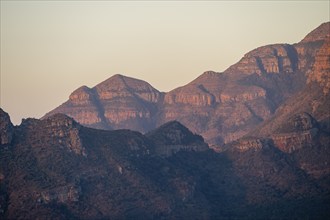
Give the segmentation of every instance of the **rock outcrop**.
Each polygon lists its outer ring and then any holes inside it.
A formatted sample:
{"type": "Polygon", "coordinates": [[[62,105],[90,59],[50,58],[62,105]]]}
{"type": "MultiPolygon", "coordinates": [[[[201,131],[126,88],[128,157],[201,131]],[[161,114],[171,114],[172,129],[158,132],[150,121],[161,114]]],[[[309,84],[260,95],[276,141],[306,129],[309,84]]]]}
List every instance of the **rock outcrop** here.
{"type": "Polygon", "coordinates": [[[14,133],[14,127],[12,123],[11,122],[9,115],[0,108],[0,144],[3,145],[10,144],[12,140],[14,133]]]}
{"type": "Polygon", "coordinates": [[[255,73],[259,75],[267,73],[271,73],[275,74],[282,73],[291,73],[297,70],[297,53],[295,49],[292,45],[284,44],[277,44],[275,45],[270,45],[261,47],[254,50],[244,55],[244,57],[236,64],[230,67],[227,71],[234,73],[252,74],[255,73]]]}
{"type": "Polygon", "coordinates": [[[235,150],[237,150],[240,152],[244,152],[249,150],[258,151],[267,148],[271,145],[271,140],[267,139],[257,138],[243,138],[233,143],[231,147],[235,150]]]}
{"type": "Polygon", "coordinates": [[[307,131],[313,129],[313,128],[318,129],[319,126],[318,123],[309,113],[303,112],[304,113],[299,113],[294,115],[291,117],[277,129],[274,133],[289,133],[296,132],[307,131]]]}
{"type": "Polygon", "coordinates": [[[87,156],[85,148],[83,146],[82,141],[79,135],[79,133],[81,126],[78,124],[71,118],[65,115],[61,114],[56,114],[44,120],[43,124],[47,124],[45,128],[53,139],[58,142],[59,145],[64,147],[68,147],[68,149],[76,154],[80,155],[87,156]]]}
{"type": "Polygon", "coordinates": [[[323,94],[328,94],[330,91],[330,78],[329,74],[330,70],[330,35],[323,44],[321,48],[317,53],[315,58],[315,62],[311,71],[311,72],[308,77],[308,83],[315,82],[319,84],[323,89],[323,94]]]}
{"type": "Polygon", "coordinates": [[[37,193],[36,197],[37,202],[46,204],[53,203],[60,203],[64,204],[70,202],[77,202],[79,201],[79,197],[81,193],[81,187],[73,184],[69,184],[64,186],[49,190],[43,191],[39,193],[37,193]]]}
{"type": "Polygon", "coordinates": [[[315,83],[312,87],[308,87],[296,96],[289,99],[274,115],[271,119],[264,122],[254,131],[249,133],[247,136],[256,136],[259,138],[266,138],[271,140],[273,147],[291,156],[299,168],[315,178],[326,178],[330,173],[329,161],[330,155],[330,135],[329,131],[330,113],[329,111],[330,107],[329,94],[323,94],[322,89],[315,83]],[[301,113],[296,112],[305,111],[301,113]]]}
{"type": "Polygon", "coordinates": [[[306,113],[299,113],[288,119],[288,121],[281,125],[281,127],[277,129],[271,137],[273,141],[275,146],[282,151],[287,153],[291,153],[295,151],[304,147],[312,146],[313,142],[314,142],[315,138],[319,132],[319,127],[317,122],[310,114],[306,113]]]}
{"type": "Polygon", "coordinates": [[[274,145],[282,151],[287,153],[291,153],[306,146],[311,146],[313,142],[314,137],[317,135],[317,130],[313,129],[311,129],[311,130],[299,132],[285,133],[275,134],[271,136],[272,140],[274,141],[274,145]]]}
{"type": "Polygon", "coordinates": [[[194,134],[185,127],[180,123],[176,121],[171,121],[148,133],[146,135],[154,144],[155,148],[154,150],[157,155],[168,157],[180,151],[205,151],[209,149],[207,144],[205,144],[204,139],[200,135],[194,134]]]}

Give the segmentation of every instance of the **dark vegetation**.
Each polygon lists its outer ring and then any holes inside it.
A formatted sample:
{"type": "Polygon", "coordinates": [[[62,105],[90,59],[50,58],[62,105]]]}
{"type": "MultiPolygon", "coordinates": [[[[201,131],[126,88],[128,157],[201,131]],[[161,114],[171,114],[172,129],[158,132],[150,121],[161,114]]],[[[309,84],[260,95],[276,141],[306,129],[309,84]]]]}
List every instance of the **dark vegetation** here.
{"type": "Polygon", "coordinates": [[[82,127],[71,119],[62,115],[56,115],[48,119],[40,120],[28,119],[15,129],[13,141],[0,147],[0,158],[1,188],[0,192],[1,218],[8,219],[215,219],[267,219],[290,218],[325,219],[330,215],[329,192],[329,176],[326,172],[316,177],[299,168],[299,163],[303,160],[322,169],[328,169],[328,165],[317,163],[316,158],[323,153],[325,157],[330,155],[325,145],[316,145],[312,148],[303,148],[293,154],[287,154],[270,145],[257,150],[252,148],[242,152],[233,147],[222,153],[216,153],[212,150],[197,152],[189,150],[182,150],[168,157],[161,157],[154,152],[156,145],[193,145],[204,141],[201,136],[195,135],[178,122],[171,122],[146,135],[128,130],[106,131],[82,127]]]}

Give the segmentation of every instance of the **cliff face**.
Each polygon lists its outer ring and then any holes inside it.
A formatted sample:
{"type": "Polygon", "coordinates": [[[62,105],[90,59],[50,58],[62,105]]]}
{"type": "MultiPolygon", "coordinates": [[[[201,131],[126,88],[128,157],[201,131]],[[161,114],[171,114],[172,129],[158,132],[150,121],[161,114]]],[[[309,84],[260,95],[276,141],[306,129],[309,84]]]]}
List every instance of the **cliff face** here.
{"type": "Polygon", "coordinates": [[[128,128],[141,131],[149,130],[154,127],[153,117],[157,108],[156,104],[162,99],[162,94],[147,83],[143,81],[120,75],[114,75],[114,76],[92,88],[90,88],[83,86],[74,91],[70,96],[68,101],[63,104],[46,115],[44,118],[56,113],[64,113],[78,121],[82,124],[92,127],[105,129],[128,128]]]}
{"type": "Polygon", "coordinates": [[[310,114],[306,113],[301,113],[294,115],[281,125],[274,133],[271,137],[274,143],[274,145],[282,151],[287,153],[291,153],[295,151],[304,147],[308,147],[312,146],[320,132],[318,123],[310,114]]]}
{"type": "Polygon", "coordinates": [[[269,119],[288,98],[297,92],[302,91],[309,82],[318,82],[322,86],[325,93],[329,93],[329,82],[327,78],[329,67],[329,37],[328,31],[329,23],[325,23],[313,31],[300,42],[294,45],[284,44],[277,44],[260,47],[248,53],[238,62],[222,73],[208,71],[186,85],[175,89],[167,93],[161,93],[145,82],[120,75],[116,75],[103,82],[91,89],[83,86],[71,94],[69,101],[49,113],[45,117],[59,112],[69,115],[81,123],[91,127],[108,129],[125,128],[146,132],[168,121],[178,120],[194,132],[201,134],[210,145],[219,146],[239,138],[252,131],[262,122],[269,119]]]}
{"type": "Polygon", "coordinates": [[[325,41],[320,49],[317,53],[315,58],[315,62],[311,71],[308,78],[308,83],[314,82],[318,83],[323,90],[323,94],[328,94],[330,91],[330,79],[329,75],[330,69],[330,37],[328,37],[325,41]]]}
{"type": "Polygon", "coordinates": [[[267,73],[287,73],[296,71],[298,67],[297,51],[295,49],[292,45],[284,44],[279,44],[275,45],[270,45],[261,47],[254,50],[248,53],[236,64],[230,67],[227,71],[235,73],[251,74],[254,73],[258,74],[267,73]]]}
{"type": "Polygon", "coordinates": [[[158,122],[160,124],[170,120],[178,120],[195,132],[203,135],[209,144],[219,144],[233,140],[242,135],[251,123],[256,123],[270,116],[273,110],[273,106],[267,99],[266,90],[256,85],[240,85],[230,74],[226,73],[205,72],[205,73],[192,82],[187,85],[169,92],[165,96],[158,122]]]}
{"type": "Polygon", "coordinates": [[[169,120],[178,120],[195,132],[200,133],[210,145],[217,146],[228,143],[241,137],[253,130],[262,122],[269,119],[282,104],[291,96],[299,91],[303,90],[307,84],[306,79],[313,78],[315,74],[311,74],[311,70],[315,69],[314,73],[319,71],[320,67],[324,69],[324,74],[328,71],[325,66],[329,63],[325,54],[329,46],[326,45],[328,32],[322,31],[326,25],[322,25],[315,30],[318,34],[313,34],[307,37],[308,39],[293,45],[283,44],[269,45],[258,48],[248,53],[237,63],[233,65],[222,73],[206,72],[190,83],[182,87],[173,90],[166,94],[164,99],[164,103],[161,109],[159,125],[169,120]]]}
{"type": "Polygon", "coordinates": [[[14,127],[10,120],[10,119],[9,115],[0,108],[0,144],[3,145],[10,144],[12,140],[14,132],[14,127]]]}
{"type": "Polygon", "coordinates": [[[98,95],[100,103],[104,110],[104,116],[107,122],[114,128],[128,128],[141,131],[145,131],[154,127],[152,119],[157,110],[156,104],[161,98],[162,94],[147,83],[143,81],[119,75],[116,75],[98,85],[94,88],[98,95]]]}
{"type": "Polygon", "coordinates": [[[330,64],[329,23],[325,23],[308,35],[299,43],[295,45],[298,55],[298,67],[303,71],[306,76],[306,86],[293,96],[285,100],[279,107],[271,117],[262,123],[253,131],[248,133],[246,136],[256,136],[259,138],[266,138],[273,144],[271,145],[283,152],[292,156],[293,160],[297,167],[315,178],[321,179],[328,178],[330,171],[328,159],[330,155],[329,144],[330,146],[330,107],[329,86],[330,74],[329,76],[330,64]]]}

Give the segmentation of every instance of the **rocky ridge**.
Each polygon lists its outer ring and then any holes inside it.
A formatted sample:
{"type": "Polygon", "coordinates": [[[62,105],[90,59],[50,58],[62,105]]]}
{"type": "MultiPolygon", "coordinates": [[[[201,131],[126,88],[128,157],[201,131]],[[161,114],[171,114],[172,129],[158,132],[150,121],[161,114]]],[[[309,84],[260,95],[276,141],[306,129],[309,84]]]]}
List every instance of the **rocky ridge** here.
{"type": "Polygon", "coordinates": [[[0,143],[1,145],[10,144],[12,140],[14,131],[14,127],[10,120],[10,119],[9,115],[0,108],[0,122],[1,120],[0,129],[0,143]]]}
{"type": "MultiPolygon", "coordinates": [[[[328,184],[330,165],[323,163],[329,159],[329,151],[325,151],[325,146],[319,143],[329,143],[329,136],[322,135],[323,130],[319,123],[309,114],[300,114],[290,119],[287,125],[283,125],[279,132],[302,132],[318,128],[316,136],[306,145],[291,152],[283,151],[269,138],[247,138],[231,143],[227,150],[217,153],[209,149],[201,136],[194,134],[180,123],[176,121],[166,123],[157,129],[144,135],[130,130],[118,130],[110,131],[93,129],[82,126],[69,117],[61,114],[57,114],[43,120],[31,119],[24,120],[21,125],[14,127],[12,142],[0,148],[0,218],[5,219],[50,219],[113,219],[139,218],[144,219],[189,219],[193,218],[204,219],[236,218],[255,219],[284,218],[288,216],[296,218],[324,218],[329,215],[329,203],[327,199],[330,191],[328,184]],[[170,149],[170,153],[166,153],[163,149],[170,149]]],[[[6,130],[1,130],[1,136],[6,130]]]]}
{"type": "Polygon", "coordinates": [[[300,42],[292,45],[286,44],[278,44],[263,46],[249,52],[238,62],[230,67],[222,73],[210,71],[204,73],[196,79],[184,86],[175,89],[167,93],[161,93],[146,82],[121,75],[116,75],[101,83],[93,88],[81,87],[71,94],[69,100],[49,113],[45,117],[58,113],[66,114],[83,124],[90,127],[108,129],[116,129],[121,128],[137,130],[141,132],[147,132],[164,123],[174,120],[179,121],[195,133],[200,133],[211,146],[218,147],[242,137],[257,127],[257,125],[271,118],[278,108],[292,95],[303,90],[308,82],[318,82],[324,89],[325,93],[329,91],[329,83],[325,79],[328,71],[329,57],[327,53],[329,49],[328,22],[321,25],[309,34],[300,42]]]}

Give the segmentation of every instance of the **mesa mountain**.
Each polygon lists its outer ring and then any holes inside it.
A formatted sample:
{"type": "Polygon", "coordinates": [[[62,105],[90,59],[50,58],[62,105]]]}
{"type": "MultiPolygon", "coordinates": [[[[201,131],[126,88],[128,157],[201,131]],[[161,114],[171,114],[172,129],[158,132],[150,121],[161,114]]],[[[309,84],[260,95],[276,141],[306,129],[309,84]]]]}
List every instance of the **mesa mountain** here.
{"type": "MultiPolygon", "coordinates": [[[[83,86],[74,91],[66,102],[45,115],[44,119],[56,113],[63,113],[73,118],[83,125],[94,128],[111,129],[130,129],[142,132],[147,132],[168,121],[177,120],[194,132],[202,135],[210,146],[218,147],[237,139],[252,131],[261,123],[271,118],[283,103],[297,93],[305,89],[309,82],[316,82],[324,88],[324,94],[328,94],[330,86],[326,78],[328,65],[329,49],[329,31],[330,23],[326,22],[319,26],[298,43],[292,45],[288,44],[276,44],[263,46],[249,52],[238,62],[221,73],[209,71],[204,73],[194,80],[186,85],[165,93],[159,91],[146,82],[121,75],[115,75],[92,88],[83,86]]],[[[318,109],[315,105],[310,113],[318,119],[323,120],[330,115],[320,118],[316,112],[318,109]]]]}

